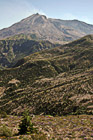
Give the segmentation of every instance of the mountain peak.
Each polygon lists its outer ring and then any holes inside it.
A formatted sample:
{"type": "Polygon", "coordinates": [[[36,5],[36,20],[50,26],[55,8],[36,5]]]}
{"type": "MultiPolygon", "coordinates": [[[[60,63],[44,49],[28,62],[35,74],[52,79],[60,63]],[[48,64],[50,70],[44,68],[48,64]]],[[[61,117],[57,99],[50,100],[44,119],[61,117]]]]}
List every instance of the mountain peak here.
{"type": "Polygon", "coordinates": [[[34,14],[22,20],[22,22],[30,23],[29,22],[31,23],[29,24],[33,24],[36,23],[34,24],[38,23],[37,24],[45,22],[46,19],[47,21],[47,17],[44,15],[40,15],[39,13],[35,13],[37,14],[34,14]]]}
{"type": "MultiPolygon", "coordinates": [[[[42,17],[46,19],[48,18],[44,15],[42,15],[38,13],[37,13],[35,14],[34,15],[35,16],[42,17]]],[[[33,16],[33,15],[32,15],[32,16],[33,16]]]]}
{"type": "Polygon", "coordinates": [[[37,15],[41,15],[38,13],[34,14],[37,15]]]}

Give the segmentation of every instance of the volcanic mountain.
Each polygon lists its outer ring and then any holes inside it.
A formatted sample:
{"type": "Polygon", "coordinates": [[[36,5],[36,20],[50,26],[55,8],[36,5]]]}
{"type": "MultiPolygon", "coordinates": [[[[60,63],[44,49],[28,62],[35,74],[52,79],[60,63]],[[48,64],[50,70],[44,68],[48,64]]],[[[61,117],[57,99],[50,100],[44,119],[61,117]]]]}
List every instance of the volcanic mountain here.
{"type": "Polygon", "coordinates": [[[81,37],[88,34],[93,34],[93,25],[90,25],[86,23],[76,20],[66,20],[54,19],[48,18],[46,17],[47,16],[41,15],[37,13],[37,14],[32,15],[13,25],[11,27],[0,30],[0,39],[2,39],[19,34],[25,34],[25,35],[29,34],[33,34],[34,37],[36,37],[41,40],[48,40],[53,42],[57,42],[64,43],[72,41],[81,37]]]}

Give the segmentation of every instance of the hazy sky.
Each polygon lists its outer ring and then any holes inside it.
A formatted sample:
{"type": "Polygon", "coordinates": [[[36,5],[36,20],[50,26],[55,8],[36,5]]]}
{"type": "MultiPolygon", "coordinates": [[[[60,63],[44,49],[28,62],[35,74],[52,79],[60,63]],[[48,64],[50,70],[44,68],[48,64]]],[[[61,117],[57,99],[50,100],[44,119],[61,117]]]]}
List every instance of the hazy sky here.
{"type": "Polygon", "coordinates": [[[37,13],[44,14],[48,17],[54,18],[67,19],[76,19],[87,22],[88,23],[93,24],[93,0],[0,0],[0,29],[7,27],[11,25],[16,22],[20,21],[20,20],[33,14],[33,13],[37,13]]]}

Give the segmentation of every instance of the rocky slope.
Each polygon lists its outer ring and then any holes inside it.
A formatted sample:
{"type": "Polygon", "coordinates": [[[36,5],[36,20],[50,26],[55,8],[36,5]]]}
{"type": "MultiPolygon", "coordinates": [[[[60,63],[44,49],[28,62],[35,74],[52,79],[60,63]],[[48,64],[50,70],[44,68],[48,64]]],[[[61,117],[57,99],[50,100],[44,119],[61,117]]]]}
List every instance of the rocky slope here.
{"type": "Polygon", "coordinates": [[[14,114],[20,114],[26,108],[28,108],[31,113],[38,114],[49,114],[53,115],[78,114],[83,114],[81,113],[92,114],[93,112],[93,36],[91,35],[90,35],[75,41],[69,44],[52,49],[35,53],[20,60],[14,67],[14,68],[3,70],[0,71],[0,88],[1,92],[0,97],[0,109],[6,111],[7,113],[14,114]]]}

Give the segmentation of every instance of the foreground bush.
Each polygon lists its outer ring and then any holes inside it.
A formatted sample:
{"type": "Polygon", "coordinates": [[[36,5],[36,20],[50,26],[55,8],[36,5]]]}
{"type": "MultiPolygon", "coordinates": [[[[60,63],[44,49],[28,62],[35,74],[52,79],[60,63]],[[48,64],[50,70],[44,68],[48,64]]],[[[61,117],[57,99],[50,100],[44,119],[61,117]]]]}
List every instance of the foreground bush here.
{"type": "Polygon", "coordinates": [[[12,132],[11,129],[10,129],[5,125],[4,125],[0,127],[0,136],[11,137],[12,136],[12,132]]]}
{"type": "Polygon", "coordinates": [[[0,117],[2,118],[6,118],[7,117],[7,113],[3,111],[0,111],[0,117]]]}

